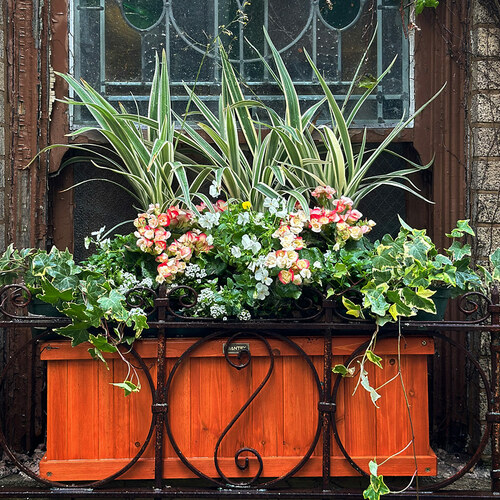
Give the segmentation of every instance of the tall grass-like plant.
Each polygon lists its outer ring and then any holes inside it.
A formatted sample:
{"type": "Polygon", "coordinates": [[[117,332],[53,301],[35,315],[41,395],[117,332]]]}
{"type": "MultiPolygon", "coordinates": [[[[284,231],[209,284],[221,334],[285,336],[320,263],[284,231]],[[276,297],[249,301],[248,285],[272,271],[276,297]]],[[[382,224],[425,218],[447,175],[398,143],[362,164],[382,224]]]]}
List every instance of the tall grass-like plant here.
{"type": "MultiPolygon", "coordinates": [[[[86,159],[99,168],[117,173],[123,176],[128,187],[124,189],[136,199],[140,209],[146,210],[149,205],[158,203],[163,207],[170,205],[179,200],[184,200],[189,206],[192,193],[196,193],[210,173],[210,169],[203,168],[178,151],[179,133],[176,129],[175,118],[171,105],[170,90],[165,52],[160,59],[157,55],[155,71],[149,98],[148,116],[132,115],[120,104],[118,111],[85,81],[80,82],[69,75],[59,73],[80,100],[66,99],[67,104],[86,107],[96,122],[96,125],[83,127],[68,135],[72,137],[82,135],[90,131],[97,131],[107,140],[112,152],[107,147],[72,144],[68,146],[84,154],[68,160],[66,164],[76,163],[86,159]],[[188,182],[188,171],[193,171],[192,180],[188,182]]],[[[51,145],[44,151],[60,146],[69,147],[66,145],[51,145]]],[[[107,179],[97,179],[112,182],[107,179]]]]}
{"type": "Polygon", "coordinates": [[[366,149],[366,128],[360,145],[353,144],[349,132],[356,115],[373,91],[392,68],[394,61],[358,99],[351,112],[347,113],[347,106],[367,52],[375,39],[374,35],[359,64],[342,107],[338,105],[327,83],[309,55],[305,54],[324,94],[323,98],[303,112],[300,108],[300,101],[292,79],[279,53],[266,31],[264,32],[276,70],[272,68],[264,57],[258,54],[281,90],[285,104],[285,113],[281,115],[258,100],[245,99],[242,87],[225,51],[221,46],[222,87],[217,117],[191,89],[186,89],[201,118],[198,126],[209,139],[205,139],[189,124],[185,124],[188,144],[206,159],[206,163],[211,164],[217,181],[230,198],[251,201],[254,206],[261,208],[265,197],[287,196],[290,205],[298,201],[303,207],[308,204],[304,194],[319,184],[332,186],[338,194],[349,197],[357,204],[365,196],[382,185],[389,185],[403,189],[423,199],[407,176],[430,167],[432,161],[425,165],[419,165],[387,149],[392,140],[437,96],[439,92],[409,117],[403,117],[382,142],[373,150],[366,149]],[[370,168],[384,151],[399,157],[408,162],[408,167],[382,175],[370,176],[370,168]],[[328,106],[330,124],[316,126],[315,121],[322,105],[328,106]],[[253,118],[252,109],[264,115],[262,121],[253,118]],[[238,129],[245,138],[242,144],[238,139],[238,129]]]}

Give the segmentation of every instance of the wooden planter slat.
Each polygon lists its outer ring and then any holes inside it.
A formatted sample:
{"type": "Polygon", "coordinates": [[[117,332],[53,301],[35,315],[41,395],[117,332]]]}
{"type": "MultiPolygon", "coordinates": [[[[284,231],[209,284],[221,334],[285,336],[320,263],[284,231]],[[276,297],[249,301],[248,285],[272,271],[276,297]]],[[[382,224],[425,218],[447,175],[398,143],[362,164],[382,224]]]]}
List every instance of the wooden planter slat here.
{"type": "MultiPolygon", "coordinates": [[[[40,465],[41,476],[54,480],[86,480],[103,478],[119,470],[135,455],[145,440],[151,420],[151,395],[143,374],[141,392],[125,398],[122,390],[110,384],[124,380],[126,366],[116,355],[107,355],[109,370],[101,363],[91,359],[84,344],[72,349],[69,342],[54,341],[45,344],[41,356],[47,363],[47,452],[40,465]]],[[[273,374],[258,396],[222,440],[218,455],[222,470],[229,477],[245,477],[255,475],[257,460],[249,454],[250,467],[242,472],[235,466],[234,455],[242,447],[255,448],[264,458],[264,477],[280,476],[293,468],[307,452],[314,436],[318,420],[318,394],[309,367],[290,346],[280,341],[270,340],[276,359],[273,374]]],[[[170,390],[169,417],[173,434],[180,449],[193,465],[209,476],[218,477],[213,462],[214,447],[223,430],[265,377],[269,367],[268,354],[261,341],[252,338],[238,342],[249,342],[252,360],[247,368],[236,370],[227,363],[222,354],[224,339],[218,339],[204,345],[182,364],[175,375],[170,390]]],[[[352,396],[357,378],[341,382],[337,398],[337,410],[334,415],[341,440],[355,461],[367,471],[368,461],[376,457],[379,462],[404,448],[412,438],[404,395],[398,378],[380,389],[379,409],[373,405],[367,392],[361,388],[352,396]]],[[[421,475],[436,475],[436,458],[429,445],[427,387],[427,355],[434,353],[432,338],[412,337],[401,343],[401,367],[415,431],[415,449],[421,475]]],[[[397,342],[393,340],[379,340],[376,351],[383,359],[383,371],[371,365],[368,370],[372,386],[378,387],[398,373],[397,342]]],[[[165,434],[164,443],[164,478],[188,478],[194,476],[179,459],[165,434]]],[[[414,472],[414,450],[411,446],[380,468],[382,474],[411,476],[414,472]]],[[[323,337],[293,339],[311,358],[319,376],[323,376],[323,337]]],[[[154,437],[141,459],[123,478],[148,479],[154,476],[154,437]]],[[[344,363],[353,350],[364,341],[358,337],[334,337],[333,342],[333,364],[344,363]]],[[[357,475],[341,454],[337,444],[332,439],[331,472],[335,477],[357,475]]],[[[137,341],[136,347],[156,381],[156,339],[137,341]]],[[[167,374],[178,358],[196,339],[168,339],[167,344],[167,374]]],[[[309,462],[298,472],[297,476],[322,476],[322,440],[320,439],[309,462]]]]}

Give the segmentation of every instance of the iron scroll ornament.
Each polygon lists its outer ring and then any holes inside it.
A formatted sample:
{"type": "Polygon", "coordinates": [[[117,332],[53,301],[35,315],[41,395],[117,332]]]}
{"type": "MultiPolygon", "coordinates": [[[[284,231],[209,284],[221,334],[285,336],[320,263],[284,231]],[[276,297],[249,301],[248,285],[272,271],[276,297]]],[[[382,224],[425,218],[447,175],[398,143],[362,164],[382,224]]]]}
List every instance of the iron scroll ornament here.
{"type": "MultiPolygon", "coordinates": [[[[194,466],[183,453],[175,440],[170,423],[171,408],[167,414],[164,421],[168,437],[173,449],[183,464],[193,472],[196,476],[222,488],[228,487],[237,489],[248,488],[267,488],[285,480],[296,474],[307,462],[311,456],[319,440],[322,430],[321,415],[319,411],[315,433],[309,448],[297,464],[289,471],[279,477],[263,482],[258,482],[264,467],[264,462],[262,457],[256,449],[248,447],[242,447],[235,452],[234,459],[236,467],[240,470],[246,470],[249,465],[249,457],[244,457],[241,464],[242,453],[249,453],[256,457],[259,465],[257,473],[247,481],[235,483],[221,471],[218,461],[218,450],[224,438],[240,417],[248,408],[262,390],[272,375],[274,368],[274,353],[267,339],[269,337],[286,343],[295,351],[308,366],[311,372],[318,397],[321,398],[322,388],[319,376],[311,359],[302,348],[289,338],[270,331],[260,332],[249,331],[235,333],[227,341],[224,348],[224,357],[233,368],[243,369],[251,365],[252,356],[249,351],[240,351],[238,358],[241,362],[236,363],[229,358],[230,346],[240,337],[253,337],[264,344],[266,350],[270,360],[270,364],[267,373],[259,385],[221,433],[214,448],[214,462],[219,478],[212,478],[194,466]]],[[[210,341],[227,335],[227,332],[217,332],[201,339],[189,347],[177,360],[170,372],[165,387],[165,393],[169,396],[175,375],[184,361],[188,360],[191,354],[210,341]]]]}
{"type": "MultiPolygon", "coordinates": [[[[135,455],[121,468],[117,471],[102,479],[79,484],[76,488],[81,490],[99,488],[110,483],[124,474],[134,466],[142,456],[149,445],[154,431],[155,416],[152,412],[148,433],[142,445],[135,455]]],[[[50,480],[42,477],[34,472],[21,462],[9,445],[2,430],[2,426],[0,421],[0,446],[9,458],[20,471],[37,482],[52,488],[75,489],[74,483],[66,483],[50,480]]],[[[17,350],[10,358],[0,374],[0,390],[2,390],[6,375],[19,356],[28,348],[44,338],[47,333],[44,333],[32,338],[17,350]]],[[[153,402],[155,401],[155,385],[149,370],[146,364],[132,346],[128,351],[135,359],[146,377],[153,402]]]]}
{"type": "MultiPolygon", "coordinates": [[[[453,476],[435,483],[425,485],[425,490],[432,491],[439,490],[453,483],[462,477],[478,463],[487,444],[490,436],[492,423],[488,420],[483,430],[481,438],[475,452],[465,465],[458,470],[453,476]]],[[[448,343],[453,347],[463,352],[474,368],[476,369],[483,384],[487,402],[487,414],[491,414],[492,410],[492,390],[487,376],[479,363],[466,348],[456,342],[447,336],[438,332],[427,332],[432,336],[440,339],[448,343]]],[[[370,473],[362,468],[350,455],[344,446],[337,428],[336,419],[332,417],[331,421],[332,433],[337,444],[340,450],[352,468],[365,477],[369,477],[370,473]]],[[[369,340],[357,348],[345,362],[346,367],[357,357],[365,351],[369,344],[369,340]]],[[[332,390],[331,401],[335,405],[340,385],[343,380],[342,375],[337,375],[332,390]]],[[[379,338],[386,338],[391,337],[396,338],[393,333],[387,334],[380,334],[379,338]]],[[[410,491],[414,491],[413,487],[410,491]]]]}

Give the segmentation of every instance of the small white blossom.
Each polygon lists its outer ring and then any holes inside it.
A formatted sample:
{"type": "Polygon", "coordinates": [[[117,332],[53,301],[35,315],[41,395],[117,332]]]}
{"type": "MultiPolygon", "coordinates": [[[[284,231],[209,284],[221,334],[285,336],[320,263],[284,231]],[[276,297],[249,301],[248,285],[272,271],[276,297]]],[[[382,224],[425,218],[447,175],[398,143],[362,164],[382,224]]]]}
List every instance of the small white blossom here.
{"type": "Polygon", "coordinates": [[[237,258],[241,257],[242,253],[241,254],[241,249],[237,246],[232,246],[231,248],[231,252],[234,257],[237,258]]]}
{"type": "Polygon", "coordinates": [[[238,215],[237,222],[239,225],[243,225],[247,224],[250,220],[250,213],[248,212],[243,212],[239,214],[238,215]]]}
{"type": "Polygon", "coordinates": [[[214,241],[213,235],[209,234],[211,235],[208,235],[206,239],[206,243],[209,245],[213,245],[213,241],[214,241]]]}
{"type": "Polygon", "coordinates": [[[220,212],[208,212],[204,214],[203,214],[198,217],[198,222],[200,226],[206,229],[211,229],[219,224],[220,212]]]}
{"type": "Polygon", "coordinates": [[[215,180],[214,180],[210,186],[209,191],[210,196],[214,198],[216,198],[220,195],[221,187],[219,184],[218,186],[215,180]]]}
{"type": "Polygon", "coordinates": [[[242,238],[242,245],[245,250],[251,250],[253,254],[257,253],[262,247],[260,243],[257,240],[256,236],[252,234],[252,237],[248,236],[248,234],[245,234],[242,238]]]}
{"type": "Polygon", "coordinates": [[[269,290],[268,286],[262,283],[257,283],[256,288],[256,298],[260,300],[264,300],[269,294],[269,290]]]}
{"type": "Polygon", "coordinates": [[[313,267],[317,269],[321,269],[322,268],[322,264],[318,261],[316,261],[313,263],[313,267]]]}
{"type": "Polygon", "coordinates": [[[274,214],[276,214],[279,208],[279,201],[277,198],[271,199],[273,198],[266,197],[263,203],[263,207],[268,208],[269,213],[274,214]]]}

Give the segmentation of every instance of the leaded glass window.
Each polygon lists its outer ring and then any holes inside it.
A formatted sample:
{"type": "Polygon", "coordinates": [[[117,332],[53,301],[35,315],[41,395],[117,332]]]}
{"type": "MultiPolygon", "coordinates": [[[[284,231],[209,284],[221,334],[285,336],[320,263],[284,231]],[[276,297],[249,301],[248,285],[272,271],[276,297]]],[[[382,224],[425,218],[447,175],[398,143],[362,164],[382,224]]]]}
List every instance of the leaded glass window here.
{"type": "MultiPolygon", "coordinates": [[[[238,73],[246,83],[249,96],[256,96],[278,109],[281,101],[279,89],[251,45],[265,57],[269,56],[263,35],[263,26],[267,29],[275,45],[279,49],[296,84],[304,104],[319,99],[320,92],[303,52],[306,48],[340,100],[346,93],[356,67],[376,29],[376,39],[364,62],[363,75],[378,75],[398,55],[395,65],[361,110],[356,124],[360,126],[388,127],[409,111],[411,94],[410,90],[408,42],[403,33],[399,0],[94,0],[75,0],[72,4],[73,59],[74,75],[88,81],[112,102],[120,102],[135,110],[145,108],[154,66],[154,53],[164,49],[167,55],[173,96],[178,113],[184,111],[187,103],[183,83],[195,88],[208,104],[215,108],[219,92],[220,73],[216,37],[224,44],[238,73]]],[[[78,123],[87,121],[84,111],[77,109],[73,120],[78,123]]],[[[360,88],[353,93],[363,93],[360,88]]]]}

